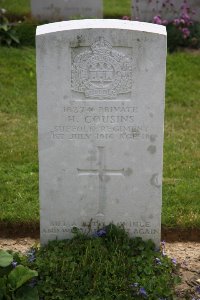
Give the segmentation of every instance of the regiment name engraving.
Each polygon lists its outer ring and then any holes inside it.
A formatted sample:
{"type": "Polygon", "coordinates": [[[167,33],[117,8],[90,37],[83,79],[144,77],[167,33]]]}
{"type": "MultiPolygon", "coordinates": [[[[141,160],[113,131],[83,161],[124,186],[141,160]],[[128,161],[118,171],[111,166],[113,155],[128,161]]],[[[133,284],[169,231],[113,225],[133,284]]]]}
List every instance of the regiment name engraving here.
{"type": "Polygon", "coordinates": [[[137,106],[133,106],[121,104],[117,106],[103,105],[98,106],[89,104],[84,106],[74,105],[63,106],[63,119],[62,123],[55,124],[50,130],[51,138],[55,140],[73,140],[88,139],[94,138],[98,140],[151,140],[151,135],[147,127],[138,117],[139,111],[137,106]]]}

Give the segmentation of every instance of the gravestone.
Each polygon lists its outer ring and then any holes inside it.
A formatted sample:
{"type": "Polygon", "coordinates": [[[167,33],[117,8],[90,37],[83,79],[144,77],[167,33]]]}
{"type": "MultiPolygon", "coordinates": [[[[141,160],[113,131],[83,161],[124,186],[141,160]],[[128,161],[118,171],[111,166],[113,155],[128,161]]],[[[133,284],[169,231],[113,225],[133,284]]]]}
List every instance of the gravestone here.
{"type": "Polygon", "coordinates": [[[31,8],[32,16],[37,19],[42,21],[58,21],[71,19],[76,18],[103,18],[103,7],[102,0],[31,0],[31,8]]]}
{"type": "Polygon", "coordinates": [[[134,20],[138,20],[144,22],[153,22],[154,17],[159,15],[164,20],[172,21],[173,19],[181,17],[182,13],[188,12],[187,13],[193,21],[195,21],[199,22],[200,20],[200,4],[199,0],[168,0],[170,1],[162,0],[132,0],[132,19],[134,20]]]}
{"type": "Polygon", "coordinates": [[[39,146],[39,163],[41,222],[41,241],[44,245],[48,240],[57,239],[64,239],[72,237],[72,229],[77,228],[82,231],[91,233],[109,223],[123,225],[131,236],[140,236],[144,239],[152,239],[158,246],[160,241],[161,219],[163,128],[165,83],[166,41],[166,31],[164,26],[138,22],[115,20],[82,20],[80,21],[69,21],[45,25],[37,27],[37,76],[38,98],[39,146]]]}

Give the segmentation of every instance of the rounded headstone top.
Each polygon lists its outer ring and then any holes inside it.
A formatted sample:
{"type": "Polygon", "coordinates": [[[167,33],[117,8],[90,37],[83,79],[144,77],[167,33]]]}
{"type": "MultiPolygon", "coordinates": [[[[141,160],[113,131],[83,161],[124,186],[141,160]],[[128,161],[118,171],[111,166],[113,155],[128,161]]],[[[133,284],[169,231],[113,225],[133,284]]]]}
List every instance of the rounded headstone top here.
{"type": "Polygon", "coordinates": [[[166,35],[166,27],[164,26],[150,23],[134,21],[121,20],[111,19],[86,19],[82,20],[75,20],[59,22],[51,23],[39,26],[37,28],[36,34],[37,36],[55,32],[67,31],[69,30],[92,29],[92,28],[97,29],[114,29],[131,30],[136,31],[153,33],[157,34],[166,35]]]}

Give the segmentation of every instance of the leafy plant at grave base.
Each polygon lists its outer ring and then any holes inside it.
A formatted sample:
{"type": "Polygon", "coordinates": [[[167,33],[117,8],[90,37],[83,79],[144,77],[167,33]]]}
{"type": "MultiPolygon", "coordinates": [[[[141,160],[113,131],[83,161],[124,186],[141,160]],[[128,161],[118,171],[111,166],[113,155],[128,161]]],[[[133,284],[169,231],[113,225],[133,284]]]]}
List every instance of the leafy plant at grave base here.
{"type": "Polygon", "coordinates": [[[39,276],[37,285],[41,299],[57,299],[61,300],[76,299],[94,300],[111,299],[125,300],[126,299],[143,299],[147,298],[151,300],[166,299],[170,300],[175,299],[173,295],[173,288],[178,279],[176,275],[176,268],[172,262],[167,256],[163,256],[161,252],[156,250],[152,241],[145,242],[140,238],[130,238],[124,229],[111,224],[108,226],[99,230],[91,237],[81,234],[79,231],[72,240],[58,241],[52,241],[46,246],[36,250],[36,260],[28,266],[38,271],[39,276]]]}
{"type": "Polygon", "coordinates": [[[31,20],[26,20],[23,22],[19,23],[16,27],[16,33],[19,38],[20,42],[21,45],[26,46],[35,46],[35,41],[36,27],[41,24],[36,24],[36,22],[31,20]]]}
{"type": "Polygon", "coordinates": [[[11,25],[10,26],[9,21],[5,16],[6,10],[2,8],[0,8],[0,45],[4,45],[11,46],[11,44],[15,44],[15,45],[20,43],[13,25],[11,25]]]}
{"type": "Polygon", "coordinates": [[[32,280],[38,275],[37,271],[31,269],[26,266],[22,265],[23,259],[19,254],[15,253],[14,254],[0,249],[0,300],[39,300],[38,292],[36,287],[32,287],[32,280]]]}

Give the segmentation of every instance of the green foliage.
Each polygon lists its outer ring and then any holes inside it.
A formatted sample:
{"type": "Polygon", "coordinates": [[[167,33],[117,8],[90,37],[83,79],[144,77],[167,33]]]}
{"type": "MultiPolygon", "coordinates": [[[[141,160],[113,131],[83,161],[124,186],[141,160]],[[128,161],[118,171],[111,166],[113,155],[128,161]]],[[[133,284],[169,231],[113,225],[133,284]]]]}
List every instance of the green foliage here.
{"type": "MultiPolygon", "coordinates": [[[[0,64],[1,68],[0,77],[0,111],[7,114],[8,119],[10,114],[14,114],[16,116],[13,118],[16,120],[22,116],[28,117],[29,121],[33,116],[36,117],[36,89],[35,66],[35,50],[30,48],[24,49],[0,47],[0,64]]],[[[13,128],[16,127],[14,123],[8,120],[8,125],[13,125],[13,128]]],[[[18,123],[21,123],[20,119],[18,123]]]]}
{"type": "Polygon", "coordinates": [[[200,47],[200,23],[196,23],[191,27],[190,31],[191,29],[191,36],[189,40],[190,41],[189,46],[191,46],[193,48],[199,49],[200,47]]]}
{"type": "Polygon", "coordinates": [[[1,250],[0,253],[0,300],[20,300],[24,299],[29,300],[39,300],[37,288],[29,286],[29,284],[32,279],[38,276],[37,271],[31,269],[26,266],[21,265],[21,258],[17,253],[13,254],[9,253],[6,251],[1,250]]]}
{"type": "Polygon", "coordinates": [[[19,265],[11,271],[8,276],[8,281],[10,286],[13,291],[14,289],[14,291],[20,287],[25,283],[34,277],[38,275],[36,271],[31,270],[28,268],[21,265],[19,265]]]}
{"type": "Polygon", "coordinates": [[[21,16],[29,14],[31,9],[30,5],[30,1],[26,0],[20,0],[16,1],[10,0],[3,0],[3,5],[6,10],[11,14],[14,15],[19,15],[21,16]]]}
{"type": "Polygon", "coordinates": [[[15,296],[15,300],[39,300],[38,291],[36,287],[23,286],[22,288],[18,289],[15,296]]]}
{"type": "Polygon", "coordinates": [[[175,26],[171,23],[172,24],[167,25],[167,41],[168,49],[171,53],[181,47],[184,48],[188,47],[192,48],[196,48],[196,49],[200,48],[200,23],[194,23],[193,25],[189,26],[190,34],[190,36],[189,37],[184,39],[182,34],[180,30],[175,26]]]}
{"type": "Polygon", "coordinates": [[[6,267],[10,265],[13,261],[13,256],[6,251],[2,250],[0,250],[0,267],[6,267]]]}
{"type": "Polygon", "coordinates": [[[37,146],[37,129],[36,106],[36,90],[35,67],[35,50],[26,48],[24,49],[0,47],[0,63],[1,67],[0,78],[0,163],[0,203],[1,211],[0,220],[8,223],[11,222],[14,224],[35,222],[39,220],[38,183],[38,169],[37,146]]]}
{"type": "Polygon", "coordinates": [[[19,38],[21,45],[26,46],[35,46],[35,41],[36,29],[37,25],[40,25],[32,21],[27,20],[24,22],[19,23],[16,27],[16,31],[17,35],[19,38]]]}
{"type": "Polygon", "coordinates": [[[200,207],[199,203],[200,195],[199,177],[200,161],[200,140],[198,136],[197,124],[199,123],[200,115],[200,71],[200,57],[198,53],[175,53],[172,55],[168,55],[167,66],[166,104],[165,117],[165,132],[164,155],[164,173],[163,196],[163,203],[162,224],[168,227],[174,227],[189,228],[194,227],[198,228],[200,225],[200,207]]]}
{"type": "Polygon", "coordinates": [[[183,40],[182,36],[181,31],[176,28],[173,24],[171,24],[167,26],[167,42],[168,50],[171,52],[175,51],[178,48],[176,47],[180,47],[180,44],[181,46],[183,40]]]}
{"type": "Polygon", "coordinates": [[[19,44],[19,40],[15,30],[13,26],[9,24],[9,22],[7,18],[5,17],[5,13],[6,11],[2,8],[0,8],[0,45],[4,45],[11,46],[11,44],[19,44]]]}
{"type": "Polygon", "coordinates": [[[105,0],[103,1],[104,13],[104,18],[120,18],[120,19],[124,16],[130,16],[131,14],[131,0],[105,0]]]}
{"type": "Polygon", "coordinates": [[[170,259],[162,255],[159,251],[155,251],[155,247],[152,241],[143,242],[141,238],[133,239],[129,237],[123,228],[119,228],[111,224],[103,230],[106,234],[100,237],[96,233],[95,237],[91,237],[79,234],[71,240],[61,241],[52,241],[45,247],[43,247],[36,252],[36,261],[30,265],[38,270],[39,275],[38,284],[39,296],[45,299],[58,299],[62,300],[73,299],[116,299],[120,300],[131,299],[143,299],[142,292],[146,292],[149,300],[162,298],[173,299],[174,275],[175,269],[170,259]]]}

